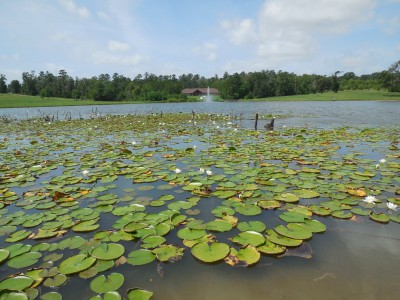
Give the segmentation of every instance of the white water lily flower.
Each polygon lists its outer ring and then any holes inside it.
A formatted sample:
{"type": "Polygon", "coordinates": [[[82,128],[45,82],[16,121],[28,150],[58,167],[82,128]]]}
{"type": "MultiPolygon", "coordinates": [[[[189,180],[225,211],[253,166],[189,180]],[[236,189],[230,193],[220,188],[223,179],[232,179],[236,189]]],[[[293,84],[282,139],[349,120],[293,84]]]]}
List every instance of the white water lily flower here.
{"type": "Polygon", "coordinates": [[[138,143],[136,141],[132,141],[131,143],[132,145],[136,145],[138,143]]]}
{"type": "Polygon", "coordinates": [[[386,202],[386,204],[388,208],[388,209],[392,210],[397,211],[397,205],[391,202],[386,202]]]}
{"type": "Polygon", "coordinates": [[[198,147],[195,145],[193,145],[193,149],[196,149],[198,147]]]}
{"type": "Polygon", "coordinates": [[[380,166],[380,164],[376,164],[376,168],[377,170],[380,166]]]}
{"type": "Polygon", "coordinates": [[[199,171],[199,172],[203,174],[205,171],[205,169],[204,168],[200,168],[199,171]]]}
{"type": "Polygon", "coordinates": [[[375,203],[378,199],[374,196],[369,195],[368,197],[367,195],[363,201],[370,204],[375,204],[375,203]]]}
{"type": "Polygon", "coordinates": [[[87,170],[83,170],[82,173],[83,176],[87,176],[89,173],[89,171],[87,170]]]}
{"type": "Polygon", "coordinates": [[[378,161],[382,164],[386,163],[386,159],[381,159],[378,161]]]}
{"type": "Polygon", "coordinates": [[[209,177],[210,176],[214,173],[210,170],[207,170],[206,173],[209,177]]]}
{"type": "Polygon", "coordinates": [[[176,168],[175,170],[175,174],[176,173],[178,174],[182,172],[182,170],[178,168],[176,168]]]}

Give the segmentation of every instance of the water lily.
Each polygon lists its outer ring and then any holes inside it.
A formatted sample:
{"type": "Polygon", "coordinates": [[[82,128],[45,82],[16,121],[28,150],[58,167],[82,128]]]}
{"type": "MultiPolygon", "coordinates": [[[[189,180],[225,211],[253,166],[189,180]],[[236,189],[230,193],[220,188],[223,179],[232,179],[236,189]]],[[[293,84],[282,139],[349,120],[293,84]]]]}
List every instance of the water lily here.
{"type": "Polygon", "coordinates": [[[89,173],[89,171],[87,170],[83,170],[82,173],[83,176],[87,176],[89,173]]]}
{"type": "Polygon", "coordinates": [[[380,166],[380,164],[376,164],[376,168],[377,170],[380,166]]]}
{"type": "Polygon", "coordinates": [[[381,159],[378,161],[382,164],[386,163],[386,159],[381,159]]]}
{"type": "Polygon", "coordinates": [[[210,170],[207,170],[206,173],[209,177],[210,176],[214,173],[210,170]]]}
{"type": "Polygon", "coordinates": [[[204,168],[200,168],[199,171],[199,172],[203,174],[205,171],[205,169],[204,168]]]}
{"type": "Polygon", "coordinates": [[[388,209],[392,210],[397,211],[397,205],[391,202],[386,202],[386,204],[388,208],[388,209]]]}
{"type": "Polygon", "coordinates": [[[198,147],[195,145],[193,145],[193,149],[196,149],[198,147]]]}
{"type": "Polygon", "coordinates": [[[178,174],[182,172],[182,170],[178,168],[176,168],[175,170],[175,174],[176,173],[178,174]]]}
{"type": "Polygon", "coordinates": [[[378,199],[374,196],[368,195],[370,196],[366,196],[363,201],[369,204],[375,204],[375,203],[378,199]]]}

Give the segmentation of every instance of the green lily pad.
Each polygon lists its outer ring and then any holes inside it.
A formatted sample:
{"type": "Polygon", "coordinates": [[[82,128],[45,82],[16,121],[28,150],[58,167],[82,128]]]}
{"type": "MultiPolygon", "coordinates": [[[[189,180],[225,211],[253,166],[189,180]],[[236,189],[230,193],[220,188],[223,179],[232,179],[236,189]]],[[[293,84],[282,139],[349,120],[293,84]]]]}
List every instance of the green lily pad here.
{"type": "Polygon", "coordinates": [[[178,237],[182,239],[189,240],[193,240],[198,239],[205,235],[207,231],[203,230],[190,229],[186,227],[187,228],[180,229],[177,234],[178,237]]]}
{"type": "Polygon", "coordinates": [[[156,259],[156,255],[154,254],[149,250],[139,249],[141,250],[135,250],[129,253],[128,256],[127,261],[129,264],[136,265],[142,265],[150,263],[156,259]]]}
{"type": "Polygon", "coordinates": [[[278,245],[274,243],[273,243],[267,239],[265,243],[257,247],[257,250],[262,253],[265,254],[276,255],[284,253],[286,251],[286,247],[284,246],[278,245]]]}
{"type": "Polygon", "coordinates": [[[390,219],[386,214],[382,213],[375,213],[371,212],[370,214],[370,218],[375,221],[381,223],[388,223],[390,219]]]}
{"type": "Polygon", "coordinates": [[[289,203],[293,203],[298,202],[300,198],[298,196],[291,193],[284,193],[279,196],[275,197],[274,198],[274,199],[280,201],[289,203]]]}
{"type": "Polygon", "coordinates": [[[355,207],[350,210],[353,214],[362,216],[366,216],[370,215],[370,210],[367,210],[360,207],[355,207]]]}
{"type": "Polygon", "coordinates": [[[265,209],[273,209],[278,208],[282,205],[281,204],[279,201],[273,200],[260,200],[257,205],[262,208],[265,209]]]}
{"type": "Polygon", "coordinates": [[[0,264],[4,262],[8,258],[10,253],[9,250],[0,248],[0,264]]]}
{"type": "Polygon", "coordinates": [[[153,295],[153,292],[144,289],[136,288],[132,288],[134,289],[129,289],[127,292],[128,299],[131,300],[150,300],[153,295]]]}
{"type": "Polygon", "coordinates": [[[12,258],[28,252],[31,251],[32,247],[31,245],[27,244],[18,243],[8,246],[6,249],[10,252],[9,257],[10,258],[12,258]]]}
{"type": "Polygon", "coordinates": [[[105,260],[113,260],[118,258],[123,255],[123,254],[125,250],[123,246],[119,244],[111,243],[103,243],[98,246],[92,250],[91,255],[92,256],[98,259],[105,260]]]}
{"type": "Polygon", "coordinates": [[[2,290],[4,291],[0,291],[0,299],[3,300],[26,300],[30,299],[27,294],[22,292],[16,291],[6,290],[2,290]]]}
{"type": "Polygon", "coordinates": [[[84,221],[73,226],[71,229],[76,232],[88,232],[96,230],[100,225],[99,224],[95,224],[97,221],[97,219],[93,219],[95,220],[84,221]]]}
{"type": "Polygon", "coordinates": [[[261,256],[257,248],[251,245],[247,245],[246,247],[240,249],[237,254],[237,258],[248,266],[248,265],[252,265],[258,262],[259,261],[261,256]]]}
{"type": "Polygon", "coordinates": [[[78,273],[89,268],[96,262],[96,258],[92,257],[87,257],[87,256],[83,254],[79,254],[68,258],[59,264],[58,268],[60,273],[66,275],[77,273],[78,273]]]}
{"type": "Polygon", "coordinates": [[[43,300],[62,300],[62,295],[56,292],[48,292],[48,293],[41,295],[40,299],[43,300]]]}
{"type": "Polygon", "coordinates": [[[20,269],[18,268],[23,268],[34,265],[39,259],[42,255],[41,253],[37,252],[28,252],[12,258],[8,260],[7,265],[10,267],[20,269]]]}
{"type": "Polygon", "coordinates": [[[51,287],[57,287],[65,283],[67,279],[66,275],[62,274],[58,274],[51,278],[47,278],[43,283],[44,286],[51,287]]]}
{"type": "Polygon", "coordinates": [[[0,290],[4,290],[6,289],[18,291],[22,291],[27,288],[31,286],[36,281],[32,278],[27,276],[20,275],[18,276],[17,276],[5,279],[4,280],[0,282],[0,290]]]}
{"type": "Polygon", "coordinates": [[[108,292],[117,290],[123,285],[124,281],[124,277],[122,274],[116,273],[112,273],[106,277],[105,275],[101,275],[92,280],[90,284],[90,287],[94,292],[99,293],[106,293],[108,292]]]}
{"type": "Polygon", "coordinates": [[[299,190],[295,190],[291,191],[294,192],[292,193],[299,197],[305,199],[315,198],[320,196],[321,195],[317,192],[312,190],[304,189],[297,189],[299,190]]]}
{"type": "Polygon", "coordinates": [[[169,245],[162,245],[152,251],[157,257],[161,262],[173,262],[181,259],[183,255],[184,251],[184,248],[181,248],[177,246],[169,245]]]}
{"type": "Polygon", "coordinates": [[[304,226],[308,229],[313,233],[321,233],[326,231],[326,226],[322,223],[317,220],[305,220],[305,222],[301,224],[304,226]]]}
{"type": "Polygon", "coordinates": [[[261,233],[254,231],[246,231],[240,233],[232,238],[232,241],[236,243],[240,244],[244,246],[251,245],[256,247],[261,245],[265,243],[265,238],[261,233]]]}
{"type": "Polygon", "coordinates": [[[301,239],[303,240],[308,239],[312,237],[312,232],[305,226],[301,224],[295,223],[289,223],[286,227],[282,225],[279,225],[275,227],[275,231],[280,234],[287,237],[294,239],[301,239]]]}
{"type": "Polygon", "coordinates": [[[142,248],[149,249],[151,249],[155,248],[160,245],[163,244],[166,240],[164,237],[160,236],[150,236],[145,238],[141,241],[143,241],[142,248]]]}
{"type": "Polygon", "coordinates": [[[217,219],[218,220],[211,221],[205,224],[207,230],[211,231],[222,232],[226,232],[231,230],[232,229],[232,225],[230,223],[223,220],[217,219]]]}
{"type": "Polygon", "coordinates": [[[336,218],[343,219],[349,219],[353,216],[351,212],[340,210],[335,210],[337,211],[333,211],[331,215],[336,218]]]}
{"type": "Polygon", "coordinates": [[[215,242],[211,243],[204,242],[200,242],[200,243],[195,244],[191,250],[192,255],[194,256],[201,261],[210,263],[211,262],[216,262],[222,260],[228,255],[230,251],[230,247],[227,244],[215,242]]]}
{"type": "Polygon", "coordinates": [[[261,214],[262,211],[260,207],[256,205],[241,205],[235,208],[235,210],[240,214],[247,216],[253,216],[261,214]]]}
{"type": "Polygon", "coordinates": [[[12,243],[26,239],[31,233],[30,231],[25,230],[22,230],[15,232],[10,235],[5,241],[8,242],[12,243]]]}
{"type": "Polygon", "coordinates": [[[266,226],[263,222],[257,221],[251,221],[247,222],[242,222],[238,223],[237,228],[241,231],[255,231],[261,233],[265,231],[266,230],[266,226]]]}
{"type": "Polygon", "coordinates": [[[269,229],[270,230],[267,230],[266,238],[273,243],[279,245],[287,247],[296,247],[301,245],[303,241],[304,240],[299,239],[295,239],[280,235],[274,231],[269,229]]]}
{"type": "Polygon", "coordinates": [[[296,212],[292,212],[286,211],[279,215],[279,218],[286,222],[291,223],[298,223],[305,222],[305,220],[309,218],[309,217],[303,214],[296,212]]]}

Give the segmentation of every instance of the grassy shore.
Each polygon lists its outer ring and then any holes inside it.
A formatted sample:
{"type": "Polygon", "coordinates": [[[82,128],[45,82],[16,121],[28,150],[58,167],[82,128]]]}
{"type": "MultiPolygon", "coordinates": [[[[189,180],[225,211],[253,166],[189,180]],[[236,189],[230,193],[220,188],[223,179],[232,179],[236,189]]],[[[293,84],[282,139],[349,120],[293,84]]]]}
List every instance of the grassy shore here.
{"type": "MultiPolygon", "coordinates": [[[[393,93],[384,91],[364,90],[355,90],[353,91],[341,91],[337,93],[330,92],[313,94],[288,96],[274,97],[259,99],[245,100],[248,101],[330,101],[335,100],[339,101],[354,100],[400,100],[400,93],[393,93]]],[[[38,96],[31,96],[11,94],[0,94],[0,108],[10,108],[33,107],[43,107],[66,106],[102,105],[121,104],[146,103],[144,102],[127,102],[105,101],[79,100],[60,98],[42,98],[38,96]]]]}

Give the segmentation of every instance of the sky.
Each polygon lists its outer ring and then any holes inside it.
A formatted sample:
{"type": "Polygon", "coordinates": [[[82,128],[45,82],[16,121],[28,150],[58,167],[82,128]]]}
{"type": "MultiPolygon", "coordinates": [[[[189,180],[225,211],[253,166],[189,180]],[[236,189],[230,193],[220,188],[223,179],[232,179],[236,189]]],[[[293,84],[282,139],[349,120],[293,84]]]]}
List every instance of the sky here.
{"type": "Polygon", "coordinates": [[[0,73],[6,76],[8,84],[13,79],[22,80],[22,72],[48,72],[58,75],[59,70],[65,70],[71,77],[88,78],[102,74],[118,74],[133,78],[146,72],[161,75],[199,74],[208,78],[218,75],[266,70],[285,71],[297,74],[311,74],[330,75],[336,71],[351,72],[361,75],[385,70],[400,59],[400,0],[89,0],[0,0],[0,73]]]}

